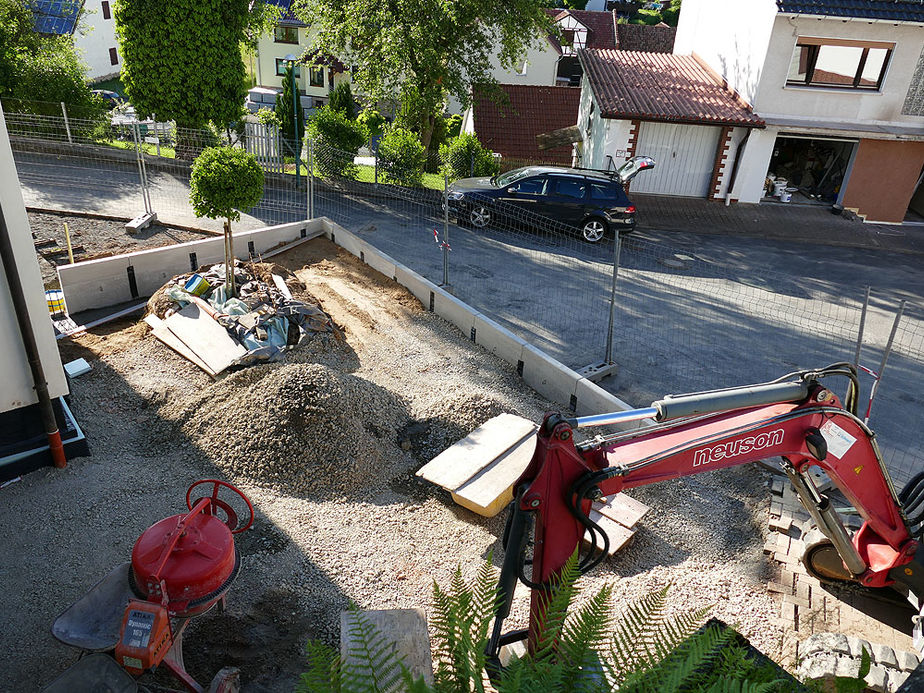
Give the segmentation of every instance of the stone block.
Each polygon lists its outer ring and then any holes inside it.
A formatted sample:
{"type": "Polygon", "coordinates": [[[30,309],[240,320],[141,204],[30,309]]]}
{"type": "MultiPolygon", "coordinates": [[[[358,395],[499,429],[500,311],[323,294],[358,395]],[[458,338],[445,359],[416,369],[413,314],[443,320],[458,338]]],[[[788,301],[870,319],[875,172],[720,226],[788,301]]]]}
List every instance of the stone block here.
{"type": "MultiPolygon", "coordinates": [[[[423,609],[396,609],[390,610],[363,611],[362,614],[381,635],[395,654],[401,659],[414,677],[421,677],[429,684],[433,683],[432,663],[430,643],[425,615],[423,609]]],[[[350,632],[357,616],[352,612],[344,610],[341,614],[341,655],[344,665],[349,665],[351,661],[350,653],[358,643],[354,643],[350,632]]],[[[403,683],[399,681],[398,685],[390,690],[395,692],[403,690],[403,683]]]]}
{"type": "Polygon", "coordinates": [[[882,667],[877,665],[873,665],[865,678],[866,683],[868,688],[877,693],[886,693],[888,690],[888,672],[882,667]]]}
{"type": "Polygon", "coordinates": [[[895,651],[896,657],[898,663],[898,667],[903,671],[913,671],[920,663],[920,657],[916,654],[912,652],[902,651],[895,651]]]}
{"type": "Polygon", "coordinates": [[[847,637],[845,635],[837,633],[819,633],[811,636],[801,643],[799,647],[799,657],[810,657],[814,655],[828,653],[850,655],[850,650],[847,637]]]}
{"type": "Polygon", "coordinates": [[[896,692],[905,682],[910,677],[910,672],[906,672],[898,670],[889,670],[889,689],[896,692]]]}
{"type": "Polygon", "coordinates": [[[864,649],[869,653],[871,658],[873,657],[872,646],[868,641],[855,637],[848,637],[847,640],[851,656],[858,658],[860,658],[864,649]]]}
{"type": "Polygon", "coordinates": [[[874,644],[872,647],[872,658],[877,664],[888,667],[898,669],[899,665],[895,652],[891,647],[879,644],[874,644]]]}

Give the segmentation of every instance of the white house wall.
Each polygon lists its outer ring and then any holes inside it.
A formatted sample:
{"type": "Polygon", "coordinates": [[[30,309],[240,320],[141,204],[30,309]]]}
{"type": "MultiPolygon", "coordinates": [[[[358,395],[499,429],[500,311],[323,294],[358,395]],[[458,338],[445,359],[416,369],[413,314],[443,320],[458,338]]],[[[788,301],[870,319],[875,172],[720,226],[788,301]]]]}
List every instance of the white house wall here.
{"type": "Polygon", "coordinates": [[[901,110],[924,43],[924,28],[914,25],[899,25],[862,21],[846,21],[779,15],[775,21],[764,70],[753,106],[762,117],[771,118],[776,115],[813,117],[819,120],[907,123],[920,124],[920,117],[902,115],[901,110]],[[894,42],[895,46],[886,73],[881,92],[785,85],[796,42],[800,36],[894,42]]]}
{"type": "Polygon", "coordinates": [[[582,134],[580,166],[591,168],[607,169],[607,155],[611,156],[616,166],[620,165],[627,157],[628,143],[631,126],[631,121],[625,120],[604,119],[599,117],[599,108],[595,106],[591,114],[592,93],[587,80],[583,79],[577,124],[582,134]],[[591,121],[590,134],[588,137],[588,115],[591,121]]]}
{"type": "Polygon", "coordinates": [[[108,78],[119,74],[121,69],[121,57],[115,35],[114,0],[109,0],[109,19],[104,17],[102,0],[86,0],[79,27],[73,36],[75,47],[88,67],[87,80],[94,81],[108,78]],[[116,50],[118,64],[112,65],[110,54],[110,49],[116,50]]]}
{"type": "Polygon", "coordinates": [[[731,197],[745,203],[758,203],[762,197],[768,164],[779,132],[778,128],[769,127],[765,129],[755,129],[751,134],[742,152],[737,177],[731,197]]]}
{"type": "MultiPolygon", "coordinates": [[[[28,311],[38,345],[40,358],[51,397],[55,398],[69,393],[45,298],[43,284],[11,150],[5,120],[0,106],[0,204],[10,236],[17,267],[26,299],[28,311]]],[[[37,401],[26,355],[8,287],[4,274],[0,271],[0,372],[4,381],[0,391],[0,413],[32,404],[37,401]]]]}
{"type": "Polygon", "coordinates": [[[679,19],[673,53],[684,55],[695,53],[700,57],[734,89],[744,100],[753,105],[758,88],[777,10],[775,0],[742,0],[734,3],[718,2],[714,0],[684,0],[679,19]]]}
{"type": "MultiPolygon", "coordinates": [[[[276,75],[276,60],[290,54],[300,57],[310,45],[314,37],[310,28],[298,27],[297,31],[299,44],[277,43],[272,32],[261,37],[258,43],[256,58],[256,73],[258,86],[274,88],[283,88],[284,76],[276,75]]],[[[308,68],[303,64],[300,68],[300,76],[296,81],[300,92],[308,96],[321,97],[328,97],[331,88],[328,82],[329,70],[326,66],[322,66],[324,73],[324,87],[313,87],[308,84],[308,68]]],[[[349,73],[335,75],[334,86],[342,82],[350,82],[349,73]]]]}

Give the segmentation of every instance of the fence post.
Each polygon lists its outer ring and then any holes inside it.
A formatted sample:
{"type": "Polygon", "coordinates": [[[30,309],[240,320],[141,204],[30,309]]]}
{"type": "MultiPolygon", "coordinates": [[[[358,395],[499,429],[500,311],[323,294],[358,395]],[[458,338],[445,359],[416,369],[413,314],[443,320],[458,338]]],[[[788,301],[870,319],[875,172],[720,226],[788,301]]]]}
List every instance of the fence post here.
{"type": "Polygon", "coordinates": [[[616,228],[614,242],[614,253],[610,304],[609,319],[607,334],[604,363],[609,364],[613,363],[613,338],[615,322],[616,299],[616,295],[618,272],[621,250],[621,235],[616,228]]]}
{"type": "Polygon", "coordinates": [[[444,221],[444,229],[442,249],[443,253],[443,286],[446,287],[450,286],[449,279],[449,216],[448,193],[448,172],[444,170],[444,189],[443,193],[444,221]]]}
{"type": "Polygon", "coordinates": [[[308,219],[315,219],[314,206],[314,182],[313,165],[314,149],[312,140],[309,136],[307,139],[307,154],[308,176],[308,219]]]}
{"type": "Polygon", "coordinates": [[[161,156],[160,143],[160,136],[158,130],[158,123],[156,118],[156,114],[152,114],[152,117],[154,129],[154,135],[156,142],[156,154],[159,158],[161,156]]]}
{"type": "Polygon", "coordinates": [[[143,157],[142,141],[139,124],[136,122],[132,124],[132,133],[134,141],[143,201],[145,213],[150,214],[153,212],[148,186],[145,163],[143,157]]]}
{"type": "Polygon", "coordinates": [[[474,177],[474,160],[475,156],[473,151],[471,154],[470,152],[470,177],[474,177]]]}
{"type": "Polygon", "coordinates": [[[374,185],[377,189],[378,185],[378,142],[373,149],[374,163],[374,185]]]}
{"type": "Polygon", "coordinates": [[[68,141],[69,144],[73,144],[72,136],[71,131],[69,125],[69,121],[65,103],[64,102],[60,102],[65,127],[68,141]]]}

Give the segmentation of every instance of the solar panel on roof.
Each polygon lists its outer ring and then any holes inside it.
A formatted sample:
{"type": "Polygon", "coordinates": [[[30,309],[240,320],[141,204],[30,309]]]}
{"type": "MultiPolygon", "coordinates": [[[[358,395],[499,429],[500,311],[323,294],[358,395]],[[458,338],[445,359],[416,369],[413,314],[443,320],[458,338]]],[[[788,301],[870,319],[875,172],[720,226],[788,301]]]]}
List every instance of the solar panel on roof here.
{"type": "Polygon", "coordinates": [[[72,34],[76,28],[77,20],[84,2],[73,0],[35,0],[30,4],[34,17],[34,25],[36,33],[61,35],[72,34]]]}

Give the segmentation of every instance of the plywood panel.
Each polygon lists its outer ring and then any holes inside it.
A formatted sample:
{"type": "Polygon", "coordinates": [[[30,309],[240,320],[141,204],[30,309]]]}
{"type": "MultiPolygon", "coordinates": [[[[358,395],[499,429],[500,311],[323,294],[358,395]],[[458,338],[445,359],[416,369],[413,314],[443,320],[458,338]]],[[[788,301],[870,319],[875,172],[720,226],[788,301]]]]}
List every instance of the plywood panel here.
{"type": "Polygon", "coordinates": [[[191,303],[165,320],[164,324],[217,375],[237,359],[246,353],[246,349],[232,338],[222,326],[209,316],[196,303],[191,303]]]}

